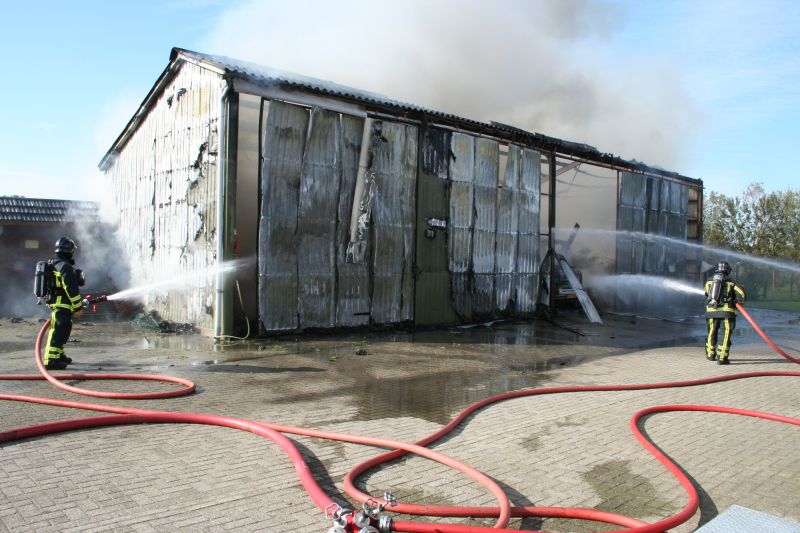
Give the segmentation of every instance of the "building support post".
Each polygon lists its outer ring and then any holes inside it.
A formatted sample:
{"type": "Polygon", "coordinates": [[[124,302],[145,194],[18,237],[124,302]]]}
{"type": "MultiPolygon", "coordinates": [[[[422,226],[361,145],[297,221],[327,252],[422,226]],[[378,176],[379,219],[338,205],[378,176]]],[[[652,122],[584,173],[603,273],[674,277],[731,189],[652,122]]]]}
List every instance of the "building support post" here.
{"type": "Polygon", "coordinates": [[[227,79],[220,98],[220,106],[218,127],[217,194],[216,264],[214,320],[214,337],[223,337],[233,334],[233,277],[225,275],[225,262],[233,258],[233,239],[235,219],[235,190],[233,181],[236,174],[236,160],[238,121],[238,94],[232,90],[231,84],[227,79]]]}
{"type": "Polygon", "coordinates": [[[550,262],[549,267],[549,306],[552,312],[555,308],[555,296],[558,289],[557,284],[556,269],[560,268],[555,252],[555,236],[554,232],[556,228],[556,180],[557,176],[556,165],[556,154],[553,152],[548,155],[549,182],[548,199],[548,245],[547,256],[550,262]]]}

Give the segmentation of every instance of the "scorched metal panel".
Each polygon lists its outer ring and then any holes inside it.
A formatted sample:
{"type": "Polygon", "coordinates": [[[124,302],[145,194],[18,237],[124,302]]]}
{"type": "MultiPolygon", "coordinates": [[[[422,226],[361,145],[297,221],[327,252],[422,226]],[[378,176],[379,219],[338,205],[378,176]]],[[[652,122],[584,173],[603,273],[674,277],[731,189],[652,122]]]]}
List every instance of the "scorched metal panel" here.
{"type": "Polygon", "coordinates": [[[373,157],[371,170],[375,172],[375,184],[372,213],[373,256],[372,273],[373,284],[371,313],[375,323],[395,323],[413,319],[414,298],[413,271],[416,174],[417,170],[417,129],[413,126],[384,121],[382,125],[382,137],[385,141],[378,144],[373,157]]]}
{"type": "MultiPolygon", "coordinates": [[[[115,205],[119,213],[118,228],[119,239],[130,261],[131,283],[138,285],[170,281],[190,273],[209,271],[216,265],[216,208],[218,133],[221,93],[224,83],[219,75],[196,65],[183,64],[159,95],[119,153],[104,169],[113,191],[115,205]]],[[[163,318],[177,322],[190,322],[206,332],[212,328],[214,285],[214,276],[198,276],[197,283],[188,290],[152,291],[144,303],[163,318]]]]}
{"type": "Polygon", "coordinates": [[[518,236],[518,209],[517,202],[519,182],[521,170],[521,149],[514,145],[509,145],[503,184],[503,188],[498,190],[498,200],[496,234],[496,281],[495,279],[497,309],[502,312],[506,311],[515,295],[515,279],[518,236]]]}
{"type": "MultiPolygon", "coordinates": [[[[347,247],[350,239],[350,229],[349,225],[352,209],[364,121],[365,120],[347,115],[341,115],[341,172],[338,196],[337,265],[337,299],[336,322],[338,326],[353,326],[369,324],[370,305],[368,264],[362,262],[349,264],[346,260],[347,247]]],[[[367,243],[367,257],[370,252],[370,243],[367,243]]]]}
{"type": "Polygon", "coordinates": [[[494,279],[495,275],[495,254],[497,215],[497,202],[499,159],[499,142],[480,138],[475,142],[474,213],[474,224],[472,254],[473,273],[474,273],[471,294],[473,314],[490,315],[495,309],[494,279]]]}
{"type": "Polygon", "coordinates": [[[474,202],[473,187],[475,171],[475,145],[473,136],[454,132],[451,137],[451,150],[452,156],[450,172],[451,185],[450,194],[450,211],[449,269],[451,274],[451,292],[454,309],[462,319],[468,319],[472,316],[470,293],[469,273],[472,268],[472,249],[474,202]]]}
{"type": "Polygon", "coordinates": [[[539,226],[540,222],[539,207],[539,190],[541,179],[541,154],[535,150],[522,149],[522,169],[520,177],[520,187],[517,195],[519,212],[517,268],[517,291],[516,295],[517,311],[524,313],[535,312],[538,289],[539,243],[539,226]]]}
{"type": "Polygon", "coordinates": [[[311,114],[300,178],[297,227],[298,316],[300,328],[319,327],[334,327],[336,320],[336,233],[339,193],[339,113],[314,108],[311,114]]]}
{"type": "Polygon", "coordinates": [[[259,312],[264,328],[268,331],[294,329],[298,328],[298,275],[297,254],[298,200],[309,113],[305,108],[280,102],[270,102],[264,135],[261,214],[259,236],[259,312]]]}

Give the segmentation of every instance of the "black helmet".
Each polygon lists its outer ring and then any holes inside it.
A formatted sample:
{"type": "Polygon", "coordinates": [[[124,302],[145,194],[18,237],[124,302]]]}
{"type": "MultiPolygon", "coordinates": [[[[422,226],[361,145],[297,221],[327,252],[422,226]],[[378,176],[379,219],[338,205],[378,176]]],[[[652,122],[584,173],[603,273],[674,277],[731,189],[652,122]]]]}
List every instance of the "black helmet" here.
{"type": "Polygon", "coordinates": [[[71,256],[77,248],[74,241],[67,237],[61,237],[55,244],[55,254],[62,254],[71,256]]]}
{"type": "Polygon", "coordinates": [[[729,275],[731,272],[731,268],[729,264],[725,261],[722,261],[718,263],[717,267],[716,272],[726,274],[724,275],[729,275]]]}

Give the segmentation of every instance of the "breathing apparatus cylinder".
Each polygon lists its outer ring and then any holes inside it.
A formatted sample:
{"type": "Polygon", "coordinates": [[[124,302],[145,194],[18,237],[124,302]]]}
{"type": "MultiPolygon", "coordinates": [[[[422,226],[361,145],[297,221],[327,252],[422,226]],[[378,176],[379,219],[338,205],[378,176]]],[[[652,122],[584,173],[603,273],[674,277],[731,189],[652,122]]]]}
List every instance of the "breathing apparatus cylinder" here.
{"type": "Polygon", "coordinates": [[[54,290],[53,272],[54,268],[51,262],[45,261],[40,261],[36,263],[33,291],[38,300],[37,304],[50,303],[54,290]]]}
{"type": "Polygon", "coordinates": [[[42,299],[46,294],[46,261],[39,261],[36,265],[35,271],[34,286],[33,292],[36,297],[42,299]]]}
{"type": "Polygon", "coordinates": [[[709,307],[719,307],[721,300],[722,287],[725,277],[724,273],[718,272],[714,274],[710,288],[707,302],[709,307]]]}

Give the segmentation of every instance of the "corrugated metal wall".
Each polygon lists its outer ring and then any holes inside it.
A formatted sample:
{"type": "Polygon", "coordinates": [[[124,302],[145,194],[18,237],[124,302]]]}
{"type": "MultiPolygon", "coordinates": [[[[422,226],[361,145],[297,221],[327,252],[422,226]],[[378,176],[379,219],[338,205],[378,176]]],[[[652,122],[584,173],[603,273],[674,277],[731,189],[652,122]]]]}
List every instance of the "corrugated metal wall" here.
{"type": "MultiPolygon", "coordinates": [[[[130,260],[132,281],[136,285],[173,280],[189,272],[203,271],[215,265],[216,207],[216,153],[218,149],[218,122],[222,82],[218,75],[194,65],[184,63],[106,173],[113,187],[116,205],[119,211],[119,236],[130,260]]],[[[192,290],[171,290],[151,293],[146,304],[168,320],[196,323],[201,329],[210,330],[212,326],[214,284],[212,280],[202,279],[192,290]]]]}
{"type": "MultiPolygon", "coordinates": [[[[657,177],[621,171],[620,178],[618,221],[618,230],[622,232],[617,236],[617,274],[645,274],[659,276],[687,278],[687,247],[663,238],[647,239],[648,234],[682,241],[686,241],[689,197],[689,185],[657,177]]],[[[618,311],[665,318],[675,314],[680,315],[689,304],[686,296],[682,294],[653,296],[645,291],[633,292],[619,289],[615,306],[618,311]]]]}
{"type": "Polygon", "coordinates": [[[529,313],[535,310],[538,285],[539,249],[539,190],[541,175],[541,156],[539,152],[509,145],[502,186],[499,179],[499,164],[500,144],[496,141],[453,132],[451,144],[452,157],[449,174],[451,179],[450,202],[449,267],[451,275],[451,294],[455,311],[464,320],[495,316],[510,310],[519,313],[529,313]]]}
{"type": "Polygon", "coordinates": [[[370,203],[370,226],[364,263],[345,262],[364,120],[326,110],[271,100],[268,107],[264,136],[259,257],[260,316],[263,330],[270,331],[406,322],[437,324],[495,316],[509,311],[528,312],[535,310],[539,257],[539,207],[540,153],[511,145],[502,184],[499,179],[500,147],[498,141],[428,127],[419,152],[417,126],[382,120],[373,122],[366,180],[374,180],[368,194],[357,201],[370,203]]]}
{"type": "Polygon", "coordinates": [[[521,158],[521,170],[517,198],[518,220],[518,240],[516,272],[518,281],[516,291],[516,311],[523,313],[530,313],[535,311],[537,298],[539,263],[541,259],[539,254],[540,200],[539,190],[541,181],[541,153],[528,149],[522,149],[521,158]]]}
{"type": "Polygon", "coordinates": [[[517,257],[519,221],[519,211],[517,207],[519,192],[519,178],[521,171],[521,149],[511,144],[508,148],[503,186],[497,192],[496,254],[495,259],[495,299],[498,311],[505,313],[516,298],[517,276],[517,257]]]}
{"type": "Polygon", "coordinates": [[[620,178],[618,221],[617,230],[628,233],[619,235],[617,241],[617,273],[685,274],[686,250],[675,244],[667,246],[664,239],[649,240],[645,238],[645,233],[682,240],[686,240],[689,190],[687,185],[653,176],[648,176],[621,171],[620,178]]]}
{"type": "Polygon", "coordinates": [[[460,133],[453,133],[451,138],[450,187],[449,230],[449,266],[452,303],[457,314],[464,319],[469,319],[472,315],[470,292],[470,282],[473,252],[472,245],[474,206],[473,184],[475,176],[475,137],[460,133]]]}
{"type": "Polygon", "coordinates": [[[360,325],[370,323],[395,323],[413,319],[414,305],[414,230],[417,144],[416,127],[385,121],[379,123],[379,139],[371,156],[371,171],[375,181],[372,190],[372,221],[365,265],[345,262],[363,124],[362,119],[326,110],[273,101],[269,103],[265,132],[259,255],[260,318],[266,331],[360,325]]]}
{"type": "Polygon", "coordinates": [[[379,324],[394,323],[414,319],[414,229],[416,210],[417,140],[417,128],[414,126],[383,121],[381,139],[372,158],[371,169],[374,173],[375,179],[372,214],[372,292],[371,317],[373,322],[379,324]]]}

